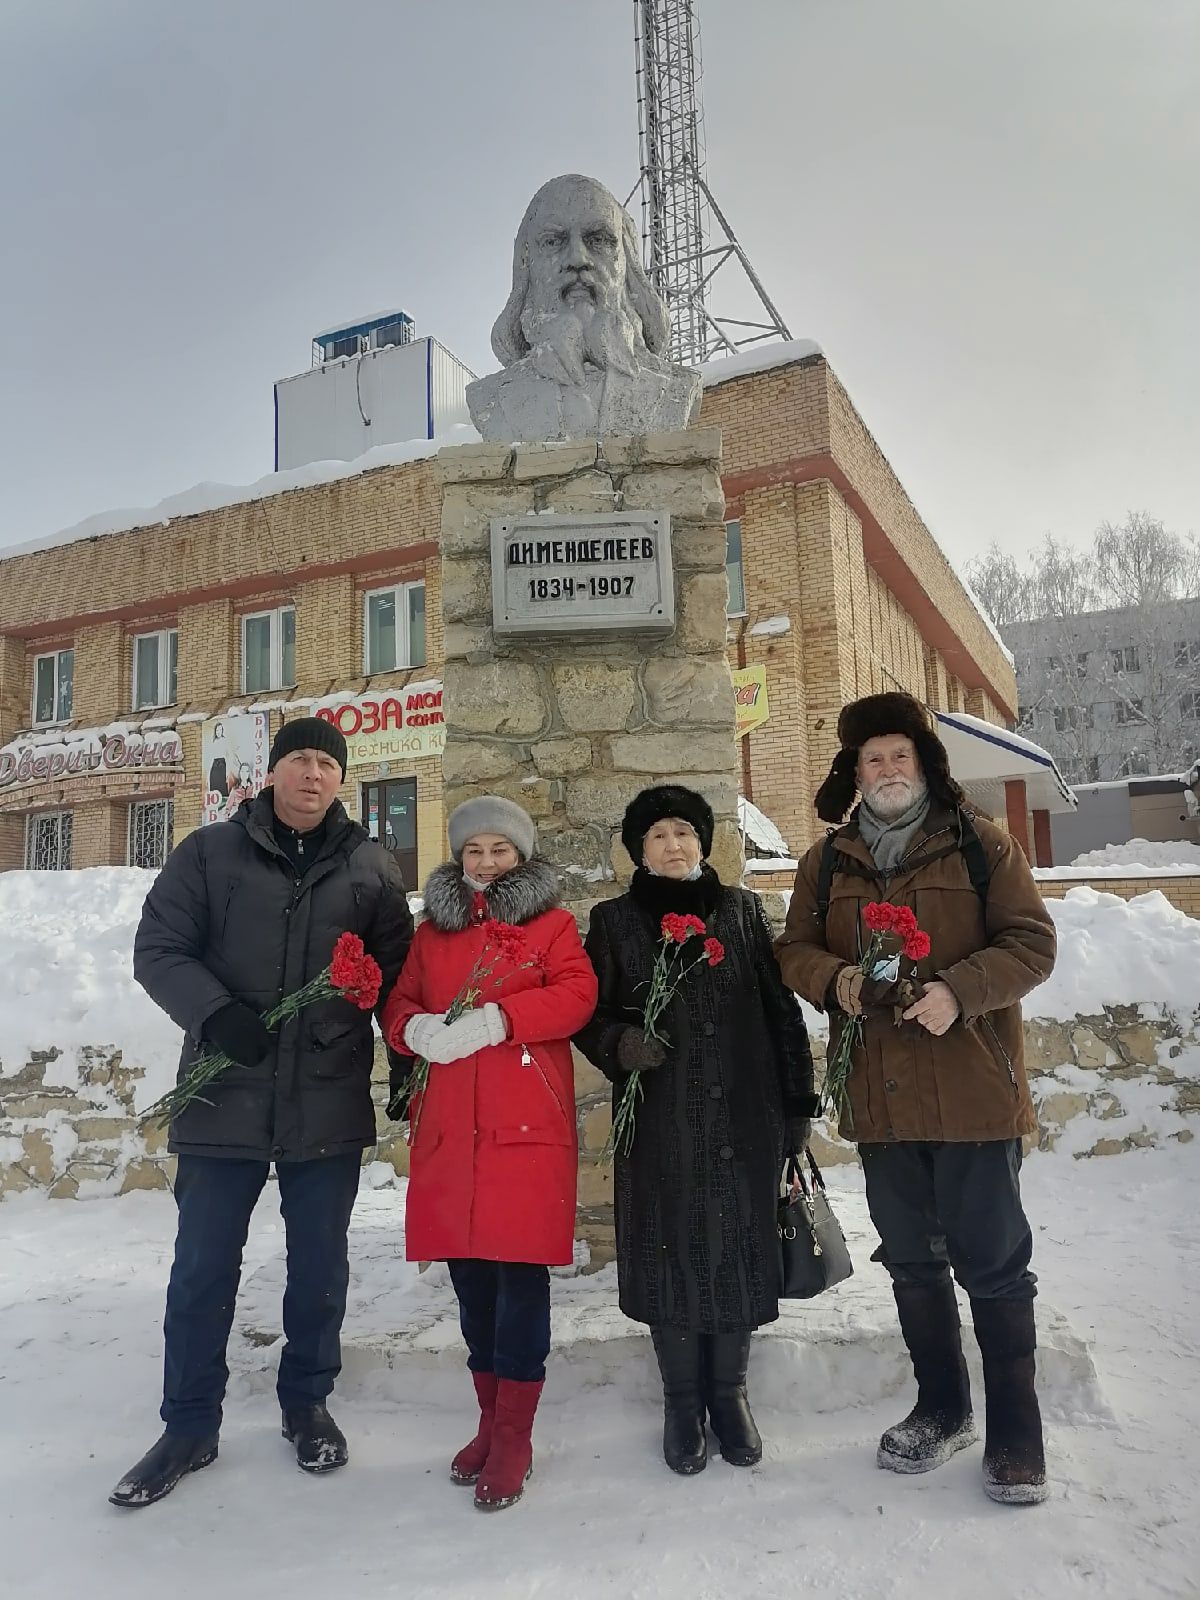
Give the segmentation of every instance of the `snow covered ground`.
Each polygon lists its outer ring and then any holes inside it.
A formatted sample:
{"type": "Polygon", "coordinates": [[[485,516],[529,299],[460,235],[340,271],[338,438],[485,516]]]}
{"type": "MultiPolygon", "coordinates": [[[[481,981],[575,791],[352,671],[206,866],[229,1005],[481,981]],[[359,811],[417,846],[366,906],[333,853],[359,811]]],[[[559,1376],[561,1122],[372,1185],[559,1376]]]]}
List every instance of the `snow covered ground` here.
{"type": "Polygon", "coordinates": [[[1121,871],[1136,873],[1144,870],[1173,869],[1183,872],[1200,872],[1200,844],[1184,841],[1150,841],[1140,838],[1134,838],[1120,844],[1112,844],[1079,855],[1066,868],[1058,869],[1065,873],[1082,871],[1088,873],[1121,871]]]}
{"type": "Polygon", "coordinates": [[[0,1236],[0,1570],[5,1594],[237,1599],[281,1592],[359,1597],[654,1597],[669,1600],[811,1592],[836,1600],[1050,1600],[1196,1596],[1200,1553],[1194,1494],[1200,1457],[1200,1394],[1195,1383],[1200,1244],[1194,1223],[1200,1144],[1091,1162],[1035,1155],[1026,1166],[1026,1195],[1035,1230],[1049,1348],[1043,1362],[1052,1499],[1040,1509],[997,1508],[982,1495],[978,1446],[922,1480],[878,1472],[873,1443],[909,1403],[896,1343],[885,1328],[886,1278],[866,1260],[870,1241],[856,1172],[833,1174],[830,1189],[851,1237],[857,1277],[819,1302],[789,1309],[787,1330],[760,1339],[750,1377],[767,1451],[761,1467],[739,1472],[716,1458],[698,1479],[674,1478],[661,1462],[656,1397],[644,1345],[611,1307],[610,1273],[557,1285],[558,1337],[572,1342],[553,1363],[536,1435],[536,1474],[520,1507],[485,1519],[446,1478],[448,1458],[470,1433],[469,1386],[444,1330],[447,1292],[436,1267],[421,1279],[402,1259],[399,1192],[364,1190],[354,1223],[355,1274],[337,1413],[352,1441],[350,1468],[324,1481],[299,1474],[279,1434],[271,1384],[276,1351],[262,1342],[279,1280],[282,1231],[273,1202],[264,1199],[247,1248],[247,1288],[231,1348],[233,1376],[219,1462],[152,1509],[122,1514],[106,1505],[107,1490],[156,1435],[162,1302],[174,1222],[168,1195],[60,1205],[28,1194],[4,1203],[0,1236]],[[373,1335],[405,1299],[428,1311],[428,1329],[387,1362],[373,1335]]]}

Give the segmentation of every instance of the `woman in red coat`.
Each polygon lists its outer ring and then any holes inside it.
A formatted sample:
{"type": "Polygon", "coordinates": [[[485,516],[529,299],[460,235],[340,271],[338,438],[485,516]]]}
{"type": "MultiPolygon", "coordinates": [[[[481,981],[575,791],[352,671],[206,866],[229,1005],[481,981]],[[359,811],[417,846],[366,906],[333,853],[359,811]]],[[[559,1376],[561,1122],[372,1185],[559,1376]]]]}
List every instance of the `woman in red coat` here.
{"type": "Polygon", "coordinates": [[[448,830],[453,859],[433,872],[425,891],[425,914],[383,1016],[383,1032],[394,1051],[431,1062],[426,1090],[409,1107],[411,1150],[406,1216],[406,1255],[409,1260],[446,1260],[455,1290],[481,1417],[477,1435],[451,1463],[453,1482],[475,1485],[475,1505],[498,1510],[519,1498],[532,1464],[531,1434],[550,1345],[549,1266],[572,1262],[578,1166],[571,1036],[590,1018],[596,1002],[596,980],[572,916],[560,907],[557,874],[537,855],[535,824],[517,804],[497,796],[467,800],[450,815],[448,830]],[[478,980],[479,1002],[452,1023],[445,1013],[479,964],[490,969],[478,980]]]}

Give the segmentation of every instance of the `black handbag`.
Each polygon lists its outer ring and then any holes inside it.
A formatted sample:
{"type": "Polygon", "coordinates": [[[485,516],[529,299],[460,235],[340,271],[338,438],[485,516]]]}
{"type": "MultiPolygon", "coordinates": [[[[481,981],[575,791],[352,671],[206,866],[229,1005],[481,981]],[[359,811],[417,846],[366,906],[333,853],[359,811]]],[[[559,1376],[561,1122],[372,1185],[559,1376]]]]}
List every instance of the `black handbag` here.
{"type": "Polygon", "coordinates": [[[853,1268],[843,1233],[828,1203],[824,1181],[811,1151],[805,1150],[810,1174],[806,1176],[796,1156],[788,1156],[783,1175],[784,1189],[778,1203],[778,1226],[780,1261],[780,1298],[809,1299],[852,1276],[853,1268]]]}

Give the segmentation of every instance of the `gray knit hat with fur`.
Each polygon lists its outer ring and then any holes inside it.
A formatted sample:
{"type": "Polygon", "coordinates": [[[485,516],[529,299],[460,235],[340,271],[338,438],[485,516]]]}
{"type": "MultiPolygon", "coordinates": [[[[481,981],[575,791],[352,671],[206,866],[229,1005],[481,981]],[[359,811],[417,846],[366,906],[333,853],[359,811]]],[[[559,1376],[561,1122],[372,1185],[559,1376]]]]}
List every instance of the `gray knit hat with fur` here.
{"type": "Polygon", "coordinates": [[[516,803],[503,797],[489,795],[475,797],[463,802],[454,809],[448,820],[448,834],[451,851],[455,861],[461,861],[464,847],[471,838],[480,834],[498,834],[510,840],[524,860],[529,860],[536,852],[537,840],[536,827],[531,817],[516,803]]]}

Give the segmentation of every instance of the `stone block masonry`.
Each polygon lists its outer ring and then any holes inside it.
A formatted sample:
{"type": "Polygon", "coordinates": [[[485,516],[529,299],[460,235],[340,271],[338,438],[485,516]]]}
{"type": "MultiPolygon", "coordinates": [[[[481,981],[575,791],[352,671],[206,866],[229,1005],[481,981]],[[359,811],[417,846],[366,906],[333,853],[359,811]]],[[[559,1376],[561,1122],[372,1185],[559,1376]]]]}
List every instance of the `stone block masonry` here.
{"type": "MultiPolygon", "coordinates": [[[[719,431],[705,428],[684,434],[529,445],[474,445],[443,451],[439,458],[444,490],[441,542],[445,646],[445,748],[443,759],[446,810],[477,793],[502,793],[520,804],[537,820],[541,851],[559,870],[565,903],[583,926],[596,899],[620,892],[634,869],[618,838],[626,804],[644,787],[678,779],[706,795],[717,817],[712,862],[725,882],[739,882],[743,865],[736,821],[739,766],[732,681],[725,654],[727,591],[719,431]],[[669,633],[494,637],[489,531],[492,517],[617,512],[632,509],[670,513],[676,625],[669,633]]],[[[609,1130],[609,1089],[603,1079],[578,1060],[576,1086],[580,1139],[579,1230],[599,1260],[611,1252],[611,1174],[596,1161],[609,1130]]]]}

